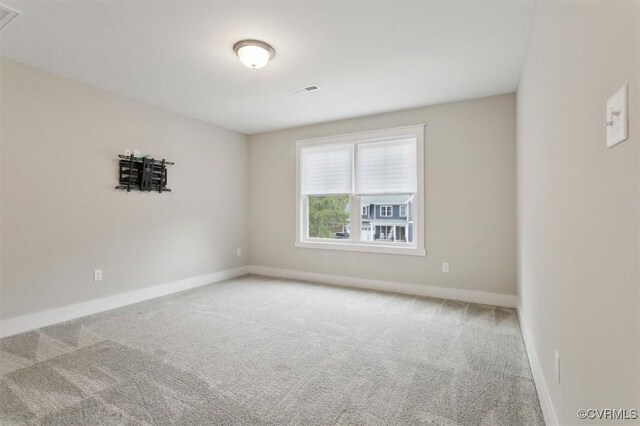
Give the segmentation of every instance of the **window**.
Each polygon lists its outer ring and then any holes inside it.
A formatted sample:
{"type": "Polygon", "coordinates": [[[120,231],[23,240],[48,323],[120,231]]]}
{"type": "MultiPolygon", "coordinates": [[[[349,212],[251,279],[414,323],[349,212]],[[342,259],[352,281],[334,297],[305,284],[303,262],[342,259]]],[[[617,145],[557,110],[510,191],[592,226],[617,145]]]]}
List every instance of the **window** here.
{"type": "Polygon", "coordinates": [[[394,238],[398,241],[403,242],[407,241],[406,238],[406,227],[402,226],[396,226],[394,232],[394,238]]]}
{"type": "Polygon", "coordinates": [[[393,238],[393,227],[391,226],[376,226],[376,239],[379,240],[389,240],[393,238]]]}
{"type": "Polygon", "coordinates": [[[345,195],[336,195],[332,196],[310,196],[308,199],[308,227],[309,237],[314,238],[344,238],[348,237],[349,214],[348,211],[349,197],[345,195]]]}
{"type": "Polygon", "coordinates": [[[388,206],[380,206],[380,216],[383,217],[389,217],[393,216],[393,208],[394,207],[386,205],[388,206]]]}
{"type": "Polygon", "coordinates": [[[423,203],[424,159],[424,125],[332,137],[297,141],[297,186],[296,247],[424,255],[423,203]]]}

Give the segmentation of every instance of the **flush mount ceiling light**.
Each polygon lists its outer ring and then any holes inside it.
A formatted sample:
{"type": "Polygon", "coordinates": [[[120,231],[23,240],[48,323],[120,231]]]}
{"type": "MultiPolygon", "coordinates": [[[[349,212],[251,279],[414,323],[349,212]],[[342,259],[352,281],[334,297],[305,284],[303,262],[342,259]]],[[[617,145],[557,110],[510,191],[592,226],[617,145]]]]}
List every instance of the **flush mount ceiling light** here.
{"type": "Polygon", "coordinates": [[[275,54],[275,50],[267,43],[257,40],[241,40],[233,45],[233,50],[238,56],[241,62],[246,66],[253,69],[258,69],[264,67],[275,54]]]}

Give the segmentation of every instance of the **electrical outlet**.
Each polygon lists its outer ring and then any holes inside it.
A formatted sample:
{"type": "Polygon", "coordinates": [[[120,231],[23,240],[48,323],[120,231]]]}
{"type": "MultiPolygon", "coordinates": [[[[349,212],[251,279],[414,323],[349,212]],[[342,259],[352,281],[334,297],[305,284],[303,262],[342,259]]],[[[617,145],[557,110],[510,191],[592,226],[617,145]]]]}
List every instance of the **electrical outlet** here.
{"type": "Polygon", "coordinates": [[[242,250],[241,248],[237,248],[237,256],[241,256],[242,254],[242,250]]]}
{"type": "Polygon", "coordinates": [[[560,380],[561,376],[560,375],[560,356],[557,350],[555,352],[555,368],[556,378],[557,384],[560,384],[560,380]]]}
{"type": "Polygon", "coordinates": [[[96,269],[98,270],[94,270],[94,282],[98,282],[103,280],[103,271],[100,269],[96,269]]]}
{"type": "Polygon", "coordinates": [[[447,273],[449,272],[449,263],[447,262],[443,262],[442,265],[442,272],[447,273]]]}

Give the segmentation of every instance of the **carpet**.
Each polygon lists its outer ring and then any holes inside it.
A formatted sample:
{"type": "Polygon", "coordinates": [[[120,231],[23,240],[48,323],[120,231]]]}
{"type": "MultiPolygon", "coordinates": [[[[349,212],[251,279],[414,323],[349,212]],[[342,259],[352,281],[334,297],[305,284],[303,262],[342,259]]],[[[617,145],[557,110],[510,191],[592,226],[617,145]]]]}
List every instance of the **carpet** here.
{"type": "Polygon", "coordinates": [[[9,337],[0,340],[0,425],[153,425],[256,424],[285,425],[533,425],[544,424],[515,310],[485,305],[344,288],[249,275],[9,337]]]}

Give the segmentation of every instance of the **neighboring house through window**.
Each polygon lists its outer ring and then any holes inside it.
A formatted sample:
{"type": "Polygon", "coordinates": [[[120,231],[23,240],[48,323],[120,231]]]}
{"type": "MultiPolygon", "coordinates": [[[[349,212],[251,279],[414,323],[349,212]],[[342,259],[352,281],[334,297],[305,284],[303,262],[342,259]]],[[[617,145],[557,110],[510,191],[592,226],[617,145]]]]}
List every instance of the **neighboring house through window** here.
{"type": "Polygon", "coordinates": [[[296,247],[363,251],[420,255],[425,255],[423,234],[424,125],[407,127],[340,136],[297,141],[297,186],[296,247]]]}

